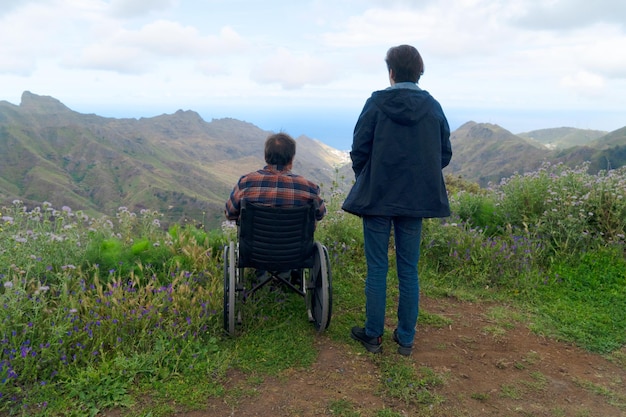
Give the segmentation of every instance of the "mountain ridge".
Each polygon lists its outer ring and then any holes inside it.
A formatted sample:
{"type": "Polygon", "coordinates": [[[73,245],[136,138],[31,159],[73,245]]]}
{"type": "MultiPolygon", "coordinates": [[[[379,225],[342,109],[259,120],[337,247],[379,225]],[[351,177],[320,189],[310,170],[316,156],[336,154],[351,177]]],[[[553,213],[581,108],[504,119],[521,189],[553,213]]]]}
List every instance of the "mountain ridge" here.
{"type": "MultiPolygon", "coordinates": [[[[141,119],[117,119],[76,113],[56,99],[25,92],[21,104],[16,106],[4,101],[0,103],[0,202],[4,204],[14,199],[20,199],[29,204],[39,204],[43,201],[49,201],[56,206],[64,205],[96,214],[113,215],[120,205],[135,210],[150,208],[163,211],[170,220],[203,219],[213,223],[220,221],[226,197],[240,176],[263,166],[263,143],[270,133],[248,123],[226,118],[205,122],[196,112],[188,110],[141,119]]],[[[335,166],[342,159],[328,152],[325,145],[305,137],[299,137],[295,171],[319,183],[332,181],[335,166]]]]}
{"type": "MultiPolygon", "coordinates": [[[[196,111],[180,109],[173,113],[141,118],[110,118],[75,112],[55,98],[38,95],[25,91],[19,106],[0,100],[0,207],[17,198],[32,206],[48,201],[56,207],[65,206],[95,214],[114,215],[120,205],[136,211],[145,208],[162,211],[167,221],[195,221],[217,226],[223,219],[223,203],[240,176],[263,167],[263,143],[270,133],[250,123],[230,118],[213,119],[207,123],[196,111]]],[[[572,165],[589,162],[590,170],[616,168],[626,163],[626,127],[612,132],[588,131],[571,128],[542,129],[519,136],[495,124],[469,121],[450,134],[454,153],[451,164],[444,172],[486,186],[512,174],[536,170],[544,161],[572,165]],[[563,147],[549,146],[557,140],[563,147]]],[[[298,146],[293,171],[320,184],[324,193],[348,190],[354,178],[347,154],[306,136],[295,137],[298,146]]]]}

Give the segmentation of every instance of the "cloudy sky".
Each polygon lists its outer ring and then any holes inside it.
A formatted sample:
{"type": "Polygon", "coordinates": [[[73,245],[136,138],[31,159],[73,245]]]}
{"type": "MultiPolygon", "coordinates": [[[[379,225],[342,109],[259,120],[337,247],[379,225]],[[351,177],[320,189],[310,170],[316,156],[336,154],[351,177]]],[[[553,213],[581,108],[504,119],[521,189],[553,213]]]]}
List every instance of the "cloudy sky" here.
{"type": "Polygon", "coordinates": [[[468,120],[498,124],[515,133],[543,128],[566,126],[612,131],[626,125],[626,2],[617,0],[127,0],[2,0],[0,7],[0,99],[18,105],[23,91],[55,97],[73,110],[110,117],[150,117],[183,109],[197,111],[206,120],[230,116],[255,124],[264,129],[314,137],[341,149],[349,148],[353,126],[365,99],[375,90],[389,86],[383,57],[390,46],[406,43],[416,46],[424,58],[426,70],[419,84],[441,102],[453,129],[468,120]]]}

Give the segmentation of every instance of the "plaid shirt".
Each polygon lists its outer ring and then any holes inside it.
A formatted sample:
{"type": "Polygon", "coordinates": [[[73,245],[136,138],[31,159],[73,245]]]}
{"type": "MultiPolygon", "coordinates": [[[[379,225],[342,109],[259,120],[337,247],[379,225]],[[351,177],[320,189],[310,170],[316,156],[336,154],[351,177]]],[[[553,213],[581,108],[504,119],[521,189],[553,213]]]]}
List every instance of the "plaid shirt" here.
{"type": "Polygon", "coordinates": [[[248,201],[275,207],[287,207],[302,206],[314,201],[317,207],[316,219],[321,220],[326,212],[324,202],[320,195],[320,190],[319,186],[301,176],[292,173],[288,170],[281,170],[282,166],[268,165],[262,169],[243,176],[238,181],[225,205],[225,215],[230,220],[235,220],[239,217],[241,200],[245,198],[248,201]]]}

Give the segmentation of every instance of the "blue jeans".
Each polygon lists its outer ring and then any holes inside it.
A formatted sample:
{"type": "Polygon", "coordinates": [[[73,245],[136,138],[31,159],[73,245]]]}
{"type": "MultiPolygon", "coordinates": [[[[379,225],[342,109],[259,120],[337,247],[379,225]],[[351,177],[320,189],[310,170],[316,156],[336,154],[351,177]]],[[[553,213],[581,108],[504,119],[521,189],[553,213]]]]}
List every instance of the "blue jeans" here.
{"type": "Polygon", "coordinates": [[[391,229],[392,223],[394,228],[396,263],[399,285],[399,299],[397,313],[398,319],[397,336],[400,343],[404,345],[411,345],[414,339],[419,307],[419,285],[417,265],[419,260],[422,223],[422,218],[406,217],[363,216],[364,243],[367,266],[367,275],[365,284],[366,308],[365,332],[367,336],[372,337],[382,336],[384,329],[388,264],[388,253],[391,229]]]}

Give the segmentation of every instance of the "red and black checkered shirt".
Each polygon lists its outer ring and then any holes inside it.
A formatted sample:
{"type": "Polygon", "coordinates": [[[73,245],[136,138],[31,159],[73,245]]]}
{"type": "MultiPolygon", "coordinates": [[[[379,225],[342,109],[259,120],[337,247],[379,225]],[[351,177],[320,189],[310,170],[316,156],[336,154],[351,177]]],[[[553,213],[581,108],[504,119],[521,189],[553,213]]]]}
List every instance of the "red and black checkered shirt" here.
{"type": "Polygon", "coordinates": [[[239,217],[241,201],[244,197],[248,201],[275,207],[291,207],[302,206],[313,202],[317,205],[316,219],[321,220],[326,212],[324,202],[320,195],[320,190],[319,186],[303,177],[292,173],[289,169],[281,170],[275,165],[267,165],[262,169],[248,174],[241,177],[231,193],[230,198],[226,201],[225,208],[226,217],[231,220],[235,220],[239,217]]]}

